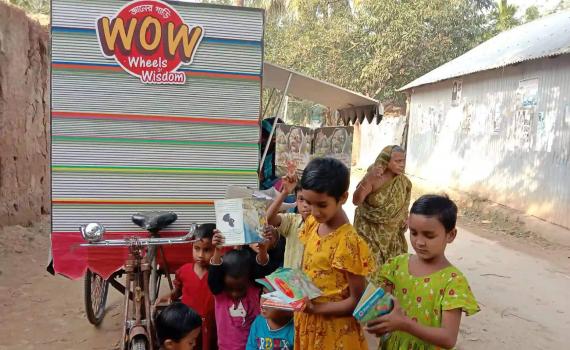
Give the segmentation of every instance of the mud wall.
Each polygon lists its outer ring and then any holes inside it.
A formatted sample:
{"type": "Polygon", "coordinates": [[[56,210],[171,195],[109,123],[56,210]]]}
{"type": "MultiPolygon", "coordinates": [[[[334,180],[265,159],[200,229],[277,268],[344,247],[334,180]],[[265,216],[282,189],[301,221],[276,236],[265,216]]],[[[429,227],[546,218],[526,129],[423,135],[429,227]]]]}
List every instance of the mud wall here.
{"type": "Polygon", "coordinates": [[[23,11],[0,1],[0,225],[17,224],[25,224],[38,220],[40,215],[49,213],[50,209],[49,186],[50,182],[49,161],[50,157],[49,134],[50,88],[49,63],[49,42],[48,29],[33,20],[29,19],[23,11]]]}

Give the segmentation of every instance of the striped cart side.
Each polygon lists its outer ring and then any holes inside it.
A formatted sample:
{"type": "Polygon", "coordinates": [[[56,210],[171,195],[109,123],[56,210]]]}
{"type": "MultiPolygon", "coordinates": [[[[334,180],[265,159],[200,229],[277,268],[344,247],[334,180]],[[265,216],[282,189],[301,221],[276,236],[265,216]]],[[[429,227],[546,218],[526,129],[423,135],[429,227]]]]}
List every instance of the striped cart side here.
{"type": "MultiPolygon", "coordinates": [[[[203,26],[205,35],[191,65],[178,69],[186,74],[186,83],[182,85],[159,85],[145,84],[122,69],[114,59],[107,59],[101,53],[94,26],[98,17],[115,15],[126,2],[117,0],[53,0],[52,8],[52,247],[60,237],[78,234],[79,225],[95,221],[105,225],[109,233],[141,232],[129,219],[134,212],[152,210],[173,210],[180,218],[167,231],[184,232],[193,222],[214,222],[213,200],[224,197],[227,186],[232,185],[257,187],[258,183],[257,171],[259,159],[259,124],[263,51],[263,11],[168,1],[188,24],[203,26]]],[[[66,274],[65,267],[57,264],[58,260],[54,249],[54,266],[58,272],[66,274]]]]}

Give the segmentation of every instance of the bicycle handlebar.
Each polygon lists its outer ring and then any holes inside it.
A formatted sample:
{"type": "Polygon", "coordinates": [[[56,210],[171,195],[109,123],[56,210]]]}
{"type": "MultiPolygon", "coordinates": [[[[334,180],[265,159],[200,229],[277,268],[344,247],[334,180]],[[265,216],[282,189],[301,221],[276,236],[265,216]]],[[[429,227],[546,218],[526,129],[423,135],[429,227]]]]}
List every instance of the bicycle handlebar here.
{"type": "Polygon", "coordinates": [[[193,239],[195,232],[195,226],[193,226],[185,236],[171,237],[149,238],[128,237],[123,239],[113,239],[98,241],[99,242],[81,243],[80,246],[83,247],[106,247],[129,246],[135,245],[146,246],[171,245],[182,244],[186,244],[193,243],[198,241],[198,239],[193,239]]]}

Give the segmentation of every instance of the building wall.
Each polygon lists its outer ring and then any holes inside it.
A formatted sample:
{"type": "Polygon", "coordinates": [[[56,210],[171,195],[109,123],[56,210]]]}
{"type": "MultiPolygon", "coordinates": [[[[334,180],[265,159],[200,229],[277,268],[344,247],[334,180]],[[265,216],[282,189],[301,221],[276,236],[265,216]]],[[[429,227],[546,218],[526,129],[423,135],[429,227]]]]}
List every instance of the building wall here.
{"type": "Polygon", "coordinates": [[[378,125],[374,119],[370,124],[366,119],[359,125],[359,138],[356,137],[357,133],[355,125],[355,141],[353,147],[359,149],[356,161],[357,167],[366,168],[374,162],[384,147],[390,145],[401,145],[405,123],[405,119],[403,116],[395,117],[389,117],[385,116],[378,125]]]}
{"type": "Polygon", "coordinates": [[[9,224],[26,224],[38,220],[41,214],[50,213],[50,180],[49,161],[50,157],[49,136],[50,127],[49,120],[50,97],[49,80],[49,45],[47,28],[28,18],[24,12],[4,2],[0,2],[0,225],[9,224]]]}
{"type": "Polygon", "coordinates": [[[451,106],[453,79],[416,88],[412,92],[407,172],[437,184],[475,193],[506,206],[521,210],[550,222],[570,228],[570,54],[558,57],[541,59],[462,77],[462,98],[457,106],[451,106]],[[521,94],[520,81],[538,78],[538,87],[536,105],[530,103],[523,107],[523,100],[528,100],[529,93],[521,94]]]}

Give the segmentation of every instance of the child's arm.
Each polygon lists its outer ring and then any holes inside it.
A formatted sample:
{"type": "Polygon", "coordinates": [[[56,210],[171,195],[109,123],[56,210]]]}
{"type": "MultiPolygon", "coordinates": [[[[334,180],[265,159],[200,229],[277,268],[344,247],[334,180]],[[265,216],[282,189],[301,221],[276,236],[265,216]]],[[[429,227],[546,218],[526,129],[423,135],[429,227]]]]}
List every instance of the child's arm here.
{"type": "Polygon", "coordinates": [[[380,317],[368,323],[366,330],[373,334],[380,335],[395,331],[400,331],[408,333],[429,343],[435,346],[447,349],[453,348],[456,344],[461,318],[461,309],[455,309],[442,312],[442,323],[441,327],[430,327],[422,325],[412,320],[405,315],[397,300],[394,300],[394,309],[390,314],[380,317]]]}
{"type": "Polygon", "coordinates": [[[224,238],[220,231],[216,230],[212,239],[212,243],[215,247],[214,254],[211,259],[209,268],[208,273],[208,284],[212,294],[216,295],[221,293],[224,289],[224,271],[222,267],[222,256],[221,249],[224,243],[224,238]]]}
{"type": "Polygon", "coordinates": [[[338,317],[351,316],[356,306],[366,287],[366,280],[364,276],[357,275],[347,272],[346,272],[349,288],[349,295],[346,299],[336,302],[332,302],[317,304],[309,302],[304,312],[328,316],[336,316],[338,317]]]}
{"type": "Polygon", "coordinates": [[[282,204],[290,193],[294,190],[297,183],[296,176],[292,178],[288,176],[283,178],[283,188],[269,207],[266,213],[268,224],[278,228],[281,224],[281,218],[278,214],[282,204]]]}

